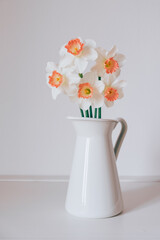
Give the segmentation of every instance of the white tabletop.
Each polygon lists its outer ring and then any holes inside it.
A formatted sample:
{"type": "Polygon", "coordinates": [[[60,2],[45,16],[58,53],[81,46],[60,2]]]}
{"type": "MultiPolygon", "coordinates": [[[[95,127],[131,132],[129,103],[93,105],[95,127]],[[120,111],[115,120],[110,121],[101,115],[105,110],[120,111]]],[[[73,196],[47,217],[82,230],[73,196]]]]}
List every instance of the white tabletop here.
{"type": "Polygon", "coordinates": [[[122,182],[121,185],[124,202],[124,209],[123,213],[115,217],[103,219],[84,219],[75,217],[70,215],[64,210],[64,205],[68,182],[10,182],[4,181],[0,183],[0,239],[28,239],[30,240],[35,239],[39,240],[43,239],[68,240],[91,240],[110,240],[114,239],[121,240],[127,240],[160,239],[160,182],[143,183],[135,182],[122,182]]]}

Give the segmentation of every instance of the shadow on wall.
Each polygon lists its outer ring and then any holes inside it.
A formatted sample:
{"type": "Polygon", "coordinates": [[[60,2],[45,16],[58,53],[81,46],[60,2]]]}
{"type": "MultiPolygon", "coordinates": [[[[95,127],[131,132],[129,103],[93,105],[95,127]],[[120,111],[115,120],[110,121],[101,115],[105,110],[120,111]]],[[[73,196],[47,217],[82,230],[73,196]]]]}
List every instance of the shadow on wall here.
{"type": "Polygon", "coordinates": [[[158,182],[157,183],[153,182],[155,183],[151,183],[148,187],[148,183],[147,182],[147,186],[139,187],[134,189],[130,189],[122,192],[124,204],[124,209],[123,213],[131,212],[133,209],[134,211],[137,209],[142,208],[140,209],[147,207],[151,202],[155,204],[155,203],[160,201],[160,186],[158,182]]]}

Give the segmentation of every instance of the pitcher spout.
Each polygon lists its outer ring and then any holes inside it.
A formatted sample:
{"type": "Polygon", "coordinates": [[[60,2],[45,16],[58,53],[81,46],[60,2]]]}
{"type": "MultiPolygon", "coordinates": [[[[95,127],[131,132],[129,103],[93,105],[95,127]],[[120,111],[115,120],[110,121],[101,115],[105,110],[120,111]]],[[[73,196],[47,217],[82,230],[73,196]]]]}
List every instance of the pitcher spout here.
{"type": "Polygon", "coordinates": [[[76,131],[77,135],[82,136],[86,136],[90,137],[97,136],[102,136],[102,135],[106,136],[106,134],[112,134],[113,129],[115,128],[118,122],[117,120],[105,119],[96,119],[78,118],[74,118],[68,117],[68,119],[72,120],[72,122],[76,131]]]}

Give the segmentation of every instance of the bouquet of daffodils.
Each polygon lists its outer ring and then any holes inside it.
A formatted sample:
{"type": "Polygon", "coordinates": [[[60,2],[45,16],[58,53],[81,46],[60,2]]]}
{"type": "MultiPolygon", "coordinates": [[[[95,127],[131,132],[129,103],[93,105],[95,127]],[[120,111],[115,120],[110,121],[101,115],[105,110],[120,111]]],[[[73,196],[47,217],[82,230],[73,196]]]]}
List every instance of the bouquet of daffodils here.
{"type": "Polygon", "coordinates": [[[48,86],[52,89],[52,96],[55,100],[59,94],[62,93],[66,94],[72,101],[76,102],[79,106],[82,117],[101,118],[101,109],[104,104],[108,107],[113,106],[114,102],[119,99],[123,97],[123,89],[126,83],[126,82],[122,80],[118,80],[120,73],[122,67],[125,61],[125,56],[119,53],[115,45],[110,51],[106,51],[105,49],[97,47],[95,41],[89,39],[84,41],[80,38],[76,38],[71,40],[67,43],[62,46],[60,50],[60,60],[58,65],[53,62],[48,62],[46,67],[47,77],[47,82],[48,86]],[[89,72],[85,72],[86,69],[90,61],[95,61],[94,65],[89,72]]]}

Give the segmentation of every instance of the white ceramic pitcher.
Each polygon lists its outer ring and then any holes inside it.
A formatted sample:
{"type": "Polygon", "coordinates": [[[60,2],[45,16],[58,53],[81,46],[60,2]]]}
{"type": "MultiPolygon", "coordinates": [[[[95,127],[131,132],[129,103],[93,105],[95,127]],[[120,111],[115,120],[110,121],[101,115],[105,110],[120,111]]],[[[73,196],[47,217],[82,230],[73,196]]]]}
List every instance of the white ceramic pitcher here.
{"type": "Polygon", "coordinates": [[[127,125],[124,119],[110,120],[101,119],[81,118],[69,118],[73,123],[77,135],[76,139],[74,157],[67,194],[65,207],[70,214],[81,217],[90,218],[101,218],[110,217],[119,214],[123,209],[123,204],[116,164],[116,159],[127,130],[127,125]],[[119,121],[122,126],[121,131],[114,148],[112,144],[112,132],[119,121]]]}

